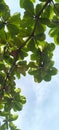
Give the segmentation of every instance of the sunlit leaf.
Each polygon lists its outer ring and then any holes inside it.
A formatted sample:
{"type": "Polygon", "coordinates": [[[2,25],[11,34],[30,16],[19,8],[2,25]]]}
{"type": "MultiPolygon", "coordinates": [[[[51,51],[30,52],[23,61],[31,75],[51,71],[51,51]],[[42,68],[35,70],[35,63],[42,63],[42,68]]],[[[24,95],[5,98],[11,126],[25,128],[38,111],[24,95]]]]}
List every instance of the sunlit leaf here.
{"type": "Polygon", "coordinates": [[[11,122],[10,121],[9,125],[11,129],[12,130],[21,130],[19,129],[11,122]]]}
{"type": "Polygon", "coordinates": [[[59,0],[54,0],[57,2],[59,2],[59,0]]]}
{"type": "Polygon", "coordinates": [[[12,115],[9,116],[9,121],[13,121],[17,119],[18,117],[18,115],[16,114],[12,115]]]}
{"type": "Polygon", "coordinates": [[[35,2],[35,0],[31,0],[31,2],[35,2]]]}
{"type": "Polygon", "coordinates": [[[0,29],[4,28],[4,23],[0,21],[0,29]]]}
{"type": "Polygon", "coordinates": [[[20,102],[23,104],[27,103],[26,102],[26,98],[23,96],[20,97],[20,102]]]}
{"type": "Polygon", "coordinates": [[[56,34],[54,37],[54,40],[57,45],[59,45],[59,32],[57,36],[56,34]]]}
{"type": "Polygon", "coordinates": [[[16,94],[17,93],[20,93],[22,91],[20,90],[22,89],[19,88],[15,89],[16,94]]]}

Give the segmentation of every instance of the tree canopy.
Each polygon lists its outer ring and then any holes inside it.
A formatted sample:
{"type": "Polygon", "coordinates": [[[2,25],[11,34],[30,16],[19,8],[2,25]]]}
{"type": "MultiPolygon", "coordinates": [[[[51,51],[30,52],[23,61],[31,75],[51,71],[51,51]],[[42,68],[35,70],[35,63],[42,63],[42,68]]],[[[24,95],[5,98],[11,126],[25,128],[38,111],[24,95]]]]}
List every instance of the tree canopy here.
{"type": "Polygon", "coordinates": [[[18,115],[17,114],[13,114],[12,109],[14,112],[21,111],[24,103],[26,103],[26,98],[21,94],[21,90],[20,88],[16,88],[16,84],[15,82],[16,76],[19,80],[21,77],[21,75],[26,76],[26,73],[28,73],[34,77],[34,81],[39,83],[43,80],[46,81],[50,81],[52,77],[53,76],[57,74],[57,70],[54,66],[54,62],[52,58],[53,56],[53,51],[55,50],[55,46],[58,45],[59,45],[59,0],[39,0],[39,4],[38,2],[35,7],[34,3],[37,1],[33,0],[20,0],[19,2],[19,6],[24,9],[24,14],[22,18],[21,16],[21,12],[18,13],[18,12],[12,15],[10,14],[10,10],[8,6],[5,2],[4,0],[0,0],[0,117],[3,117],[3,122],[0,127],[1,130],[8,130],[10,127],[10,130],[21,130],[14,125],[13,121],[17,119],[18,117],[18,115]],[[54,41],[49,43],[46,39],[46,31],[48,27],[48,35],[51,37],[53,37],[54,41]],[[26,57],[28,57],[30,51],[30,59],[29,63],[27,62],[26,57]]]}

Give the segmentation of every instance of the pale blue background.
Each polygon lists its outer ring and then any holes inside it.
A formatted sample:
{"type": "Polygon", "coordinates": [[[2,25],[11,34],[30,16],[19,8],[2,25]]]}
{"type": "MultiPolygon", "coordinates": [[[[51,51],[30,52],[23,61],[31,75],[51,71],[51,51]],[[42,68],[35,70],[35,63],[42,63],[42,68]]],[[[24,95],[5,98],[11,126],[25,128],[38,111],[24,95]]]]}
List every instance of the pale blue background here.
{"type": "MultiPolygon", "coordinates": [[[[16,84],[18,88],[19,86],[22,90],[22,94],[24,94],[26,96],[27,102],[24,106],[22,111],[19,114],[18,112],[19,116],[19,119],[15,122],[18,127],[22,129],[20,130],[59,130],[59,74],[58,74],[55,76],[51,78],[53,79],[49,82],[44,82],[44,81],[38,84],[36,82],[35,84],[32,76],[28,75],[25,77],[23,77],[22,75],[21,80],[17,80],[16,78],[16,84]]],[[[19,7],[19,0],[5,0],[9,5],[11,10],[11,14],[15,12],[20,11],[23,13],[23,10],[20,10],[19,7]]],[[[59,69],[59,47],[57,46],[55,51],[54,54],[55,66],[56,67],[59,69]]],[[[50,41],[52,40],[47,36],[47,40],[50,41]]]]}

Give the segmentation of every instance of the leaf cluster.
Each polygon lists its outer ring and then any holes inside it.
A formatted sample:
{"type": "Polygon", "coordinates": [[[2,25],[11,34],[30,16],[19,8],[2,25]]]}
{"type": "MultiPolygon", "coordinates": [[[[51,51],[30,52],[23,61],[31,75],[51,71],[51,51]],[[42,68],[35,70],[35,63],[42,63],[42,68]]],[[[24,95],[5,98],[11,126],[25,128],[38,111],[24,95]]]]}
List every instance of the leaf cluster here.
{"type": "Polygon", "coordinates": [[[43,80],[46,81],[50,81],[52,77],[52,76],[57,74],[57,70],[54,66],[54,61],[52,60],[53,54],[54,49],[55,51],[55,46],[58,45],[59,45],[59,0],[54,0],[56,1],[50,0],[40,0],[39,3],[38,2],[36,6],[34,6],[35,0],[20,0],[20,7],[24,9],[24,14],[22,18],[21,17],[21,13],[16,13],[12,15],[10,14],[10,10],[8,6],[5,2],[4,0],[0,0],[0,116],[3,117],[3,124],[0,126],[2,130],[6,130],[6,129],[10,128],[10,130],[18,130],[16,126],[13,123],[13,121],[17,119],[19,117],[16,115],[12,114],[12,110],[15,112],[22,110],[23,106],[26,102],[26,98],[25,97],[21,95],[21,89],[16,87],[15,81],[16,77],[19,79],[21,78],[21,75],[26,76],[26,74],[27,72],[34,77],[34,81],[39,83],[43,80]],[[47,26],[49,29],[49,36],[54,38],[54,43],[46,41],[46,32],[47,26]],[[26,59],[27,59],[30,52],[31,52],[30,57],[30,59],[29,64],[26,59]]]}

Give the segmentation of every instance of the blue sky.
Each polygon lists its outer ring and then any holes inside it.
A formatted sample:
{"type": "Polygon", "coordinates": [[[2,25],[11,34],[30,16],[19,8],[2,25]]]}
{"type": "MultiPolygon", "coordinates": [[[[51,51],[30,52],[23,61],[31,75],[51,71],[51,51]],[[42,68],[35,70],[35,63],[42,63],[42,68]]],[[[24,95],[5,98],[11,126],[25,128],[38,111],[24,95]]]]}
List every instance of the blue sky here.
{"type": "MultiPolygon", "coordinates": [[[[40,83],[39,84],[34,82],[33,77],[31,77],[31,76],[27,74],[27,76],[25,77],[22,76],[20,80],[16,79],[16,86],[21,88],[22,92],[22,94],[24,94],[26,96],[27,102],[24,106],[22,111],[19,114],[18,112],[19,116],[19,119],[15,122],[18,127],[22,129],[20,130],[59,130],[59,74],[55,75],[57,76],[52,77],[52,80],[49,82],[44,82],[44,81],[40,83]]],[[[11,10],[11,14],[18,11],[22,11],[23,13],[23,10],[20,10],[19,7],[19,0],[5,0],[9,5],[11,10]]],[[[59,51],[59,47],[57,46],[54,52],[54,57],[53,57],[55,61],[55,65],[59,70],[59,57],[58,55],[59,51]]],[[[49,37],[47,37],[47,40],[50,41],[49,37]]]]}

